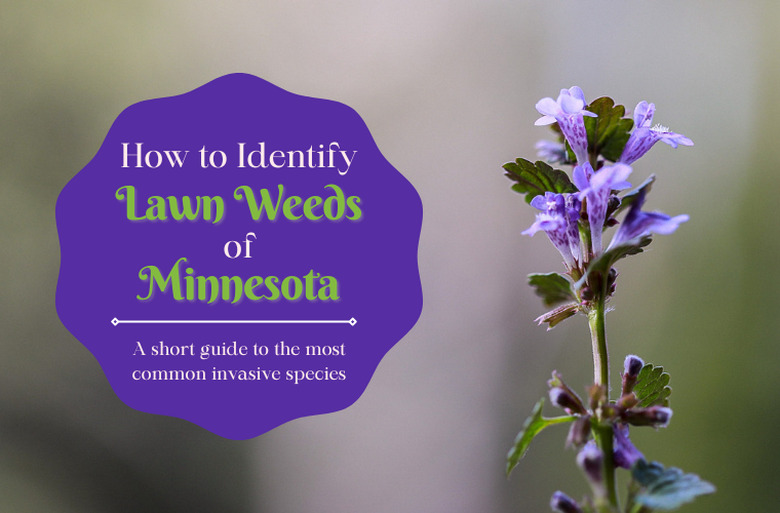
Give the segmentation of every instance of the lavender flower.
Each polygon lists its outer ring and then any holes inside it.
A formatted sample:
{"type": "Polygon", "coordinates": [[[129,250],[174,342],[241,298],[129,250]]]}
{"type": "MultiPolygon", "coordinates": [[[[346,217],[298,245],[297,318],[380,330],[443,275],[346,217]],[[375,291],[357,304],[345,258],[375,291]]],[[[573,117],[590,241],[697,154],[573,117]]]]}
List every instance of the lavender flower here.
{"type": "Polygon", "coordinates": [[[627,469],[631,469],[638,459],[644,459],[643,455],[633,444],[629,438],[629,429],[628,425],[621,423],[617,423],[613,425],[614,437],[614,463],[618,466],[627,469]]]}
{"type": "Polygon", "coordinates": [[[693,142],[684,135],[672,132],[667,127],[657,124],[651,127],[651,125],[655,110],[654,104],[643,101],[636,105],[634,112],[634,121],[635,127],[629,138],[619,160],[622,164],[630,164],[643,156],[656,142],[661,141],[675,148],[679,145],[692,146],[693,142]]]}
{"type": "Polygon", "coordinates": [[[662,406],[652,406],[648,408],[632,408],[624,411],[621,416],[624,421],[630,424],[640,426],[667,427],[672,416],[673,412],[670,408],[662,406]]]}
{"type": "Polygon", "coordinates": [[[673,217],[667,215],[660,212],[642,212],[641,209],[645,201],[646,189],[641,189],[620,227],[610,243],[610,247],[614,247],[637,237],[651,233],[657,233],[666,235],[675,231],[680,224],[689,220],[689,216],[685,215],[680,215],[673,217]]]}
{"type": "Polygon", "coordinates": [[[535,223],[521,234],[533,236],[540,229],[545,232],[553,244],[561,254],[566,265],[570,268],[576,267],[579,256],[580,237],[577,225],[581,203],[575,195],[546,192],[544,196],[538,195],[531,201],[531,205],[543,212],[537,215],[535,223]]]}
{"type": "Polygon", "coordinates": [[[572,499],[561,491],[556,491],[553,495],[550,502],[550,506],[553,511],[557,513],[582,513],[582,511],[578,504],[572,499]]]}
{"type": "Polygon", "coordinates": [[[551,163],[556,163],[565,162],[567,159],[565,145],[561,143],[547,140],[540,140],[535,144],[535,148],[537,151],[537,157],[551,163]]]}
{"type": "Polygon", "coordinates": [[[574,183],[580,191],[579,200],[586,199],[588,219],[590,224],[592,248],[595,255],[602,251],[602,235],[606,217],[607,208],[612,191],[628,188],[632,185],[625,180],[632,171],[631,167],[623,164],[616,164],[612,166],[605,166],[595,173],[592,167],[588,162],[575,168],[573,174],[574,183]]]}
{"type": "Polygon", "coordinates": [[[584,110],[586,105],[583,90],[576,86],[566,89],[562,89],[556,101],[547,96],[536,103],[536,109],[543,116],[536,121],[535,125],[547,125],[557,122],[566,139],[577,157],[577,161],[581,164],[588,161],[587,144],[587,136],[584,123],[583,116],[598,117],[595,113],[584,110]]]}
{"type": "Polygon", "coordinates": [[[603,454],[594,440],[587,442],[577,455],[576,460],[578,465],[585,473],[592,484],[596,485],[602,483],[602,470],[603,454]]]}
{"type": "Polygon", "coordinates": [[[571,425],[566,441],[566,447],[574,447],[581,448],[588,440],[591,433],[591,419],[589,415],[584,415],[577,418],[571,425]]]}
{"type": "Polygon", "coordinates": [[[566,413],[583,415],[587,413],[587,411],[579,398],[564,387],[554,387],[549,390],[549,397],[552,404],[568,412],[566,413]]]}

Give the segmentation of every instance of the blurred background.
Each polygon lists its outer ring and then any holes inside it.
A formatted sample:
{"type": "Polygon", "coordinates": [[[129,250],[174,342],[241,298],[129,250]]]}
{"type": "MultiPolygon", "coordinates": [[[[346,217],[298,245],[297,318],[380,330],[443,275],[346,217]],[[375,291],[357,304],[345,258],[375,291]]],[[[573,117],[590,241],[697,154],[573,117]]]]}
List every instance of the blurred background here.
{"type": "Polygon", "coordinates": [[[696,147],[673,150],[661,143],[635,165],[634,182],[659,175],[647,208],[692,216],[673,236],[657,237],[648,253],[623,261],[614,311],[607,317],[614,377],[628,352],[665,366],[672,376],[674,417],[668,430],[634,430],[634,440],[648,458],[700,474],[718,487],[718,492],[682,509],[688,512],[772,511],[780,500],[777,445],[780,280],[773,273],[780,251],[776,213],[778,174],[780,4],[771,0],[614,2],[605,0],[505,1],[197,1],[5,0],[0,12],[0,510],[19,512],[441,512],[544,512],[557,488],[577,498],[587,492],[571,451],[564,451],[565,427],[544,431],[509,481],[504,476],[504,455],[555,368],[579,391],[592,379],[587,322],[578,317],[548,333],[532,321],[545,310],[526,283],[526,274],[559,270],[559,256],[544,237],[521,237],[534,215],[502,175],[501,164],[518,157],[534,158],[534,143],[550,132],[534,126],[536,101],[573,85],[582,86],[588,100],[607,94],[630,109],[642,99],[657,103],[656,121],[695,140],[696,147]],[[419,324],[384,358],[361,400],[342,412],[296,420],[251,441],[227,441],[184,421],[136,412],[116,399],[94,358],[60,324],[53,305],[60,256],[53,210],[59,190],[93,157],[115,117],[130,104],[153,97],[178,95],[231,71],[256,74],[294,93],[343,101],[361,113],[385,157],[415,185],[425,203],[420,259],[425,305],[419,324]]]}

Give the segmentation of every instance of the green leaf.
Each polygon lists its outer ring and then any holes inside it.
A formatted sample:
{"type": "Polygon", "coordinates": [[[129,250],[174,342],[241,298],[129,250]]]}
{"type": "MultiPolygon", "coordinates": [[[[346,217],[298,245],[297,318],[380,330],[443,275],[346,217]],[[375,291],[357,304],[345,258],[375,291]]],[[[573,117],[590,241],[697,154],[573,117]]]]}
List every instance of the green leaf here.
{"type": "Polygon", "coordinates": [[[637,406],[645,408],[658,405],[668,407],[669,403],[668,399],[671,393],[671,389],[668,385],[670,379],[670,375],[664,371],[663,367],[654,365],[650,363],[646,363],[638,375],[633,391],[637,398],[638,402],[637,406]]]}
{"type": "Polygon", "coordinates": [[[523,427],[516,437],[513,446],[507,454],[507,460],[506,473],[507,478],[526,453],[531,442],[536,435],[548,426],[556,424],[574,421],[578,417],[574,416],[564,416],[552,418],[546,418],[542,416],[542,410],[544,403],[544,398],[542,398],[535,405],[530,416],[526,420],[523,427]]]}
{"type": "Polygon", "coordinates": [[[618,245],[606,251],[590,262],[583,276],[574,286],[575,290],[579,290],[587,281],[590,275],[594,273],[599,273],[605,277],[613,265],[619,260],[625,257],[643,252],[643,248],[652,243],[652,237],[649,235],[642,235],[618,245]]]}
{"type": "Polygon", "coordinates": [[[548,331],[561,322],[576,314],[576,313],[580,311],[580,305],[577,303],[571,303],[557,307],[550,311],[535,319],[535,322],[540,325],[544,323],[548,323],[548,331]]]}
{"type": "Polygon", "coordinates": [[[614,162],[618,160],[630,136],[629,132],[633,126],[633,120],[629,118],[624,118],[625,112],[624,106],[614,104],[614,100],[608,97],[602,97],[593,101],[586,109],[599,117],[584,117],[585,126],[588,137],[589,153],[601,154],[606,159],[614,162]]]}
{"type": "Polygon", "coordinates": [[[542,298],[544,305],[549,306],[566,301],[577,300],[571,289],[571,283],[563,276],[557,273],[549,273],[547,274],[533,274],[529,275],[529,284],[536,289],[535,293],[542,298]]]}
{"type": "Polygon", "coordinates": [[[632,469],[632,476],[635,482],[641,488],[632,496],[633,502],[653,510],[673,510],[686,503],[691,501],[700,495],[714,493],[716,488],[710,483],[701,479],[698,475],[683,473],[679,468],[665,468],[662,464],[655,462],[649,463],[641,458],[632,469]]]}
{"type": "Polygon", "coordinates": [[[518,157],[514,162],[509,162],[503,165],[506,172],[505,176],[516,182],[511,188],[517,192],[526,195],[525,199],[529,204],[533,198],[546,192],[565,193],[571,193],[577,190],[565,172],[553,168],[543,161],[532,162],[518,157]]]}

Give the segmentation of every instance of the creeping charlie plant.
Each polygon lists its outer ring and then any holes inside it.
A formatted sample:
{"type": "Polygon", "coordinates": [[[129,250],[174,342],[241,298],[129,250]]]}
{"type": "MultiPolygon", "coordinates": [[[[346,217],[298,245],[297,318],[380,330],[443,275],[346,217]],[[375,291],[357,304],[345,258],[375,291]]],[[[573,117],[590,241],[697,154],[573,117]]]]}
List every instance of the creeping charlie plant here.
{"type": "Polygon", "coordinates": [[[672,510],[702,494],[714,493],[714,486],[692,474],[647,461],[629,438],[630,426],[667,427],[671,418],[669,376],[663,369],[630,354],[625,361],[619,398],[611,400],[605,318],[607,303],[614,294],[618,272],[613,267],[620,259],[640,253],[652,240],[652,234],[670,234],[689,219],[687,215],[674,216],[641,210],[656,178],[652,175],[632,191],[629,180],[633,164],[659,140],[673,147],[694,145],[690,139],[653,122],[656,105],[642,101],[634,108],[633,119],[625,116],[625,109],[606,96],[587,104],[581,88],[562,89],[557,99],[544,98],[535,105],[541,116],[535,125],[551,125],[558,140],[537,142],[539,161],[533,162],[519,158],[502,166],[515,189],[538,211],[535,221],[523,234],[532,235],[543,231],[561,255],[565,269],[563,273],[531,274],[528,280],[547,307],[556,307],[536,320],[550,329],[580,312],[589,317],[594,367],[594,381],[583,400],[554,370],[549,381],[549,401],[567,414],[550,418],[542,416],[544,397],[535,405],[507,456],[507,476],[517,465],[534,437],[548,425],[570,423],[566,445],[578,450],[576,461],[589,483],[593,495],[578,502],[557,490],[550,501],[551,510],[562,513],[645,513],[672,510]],[[624,509],[619,504],[615,475],[617,466],[631,471],[624,509]],[[550,164],[573,165],[571,177],[550,164]],[[606,230],[618,226],[609,242],[605,240],[606,230]]]}

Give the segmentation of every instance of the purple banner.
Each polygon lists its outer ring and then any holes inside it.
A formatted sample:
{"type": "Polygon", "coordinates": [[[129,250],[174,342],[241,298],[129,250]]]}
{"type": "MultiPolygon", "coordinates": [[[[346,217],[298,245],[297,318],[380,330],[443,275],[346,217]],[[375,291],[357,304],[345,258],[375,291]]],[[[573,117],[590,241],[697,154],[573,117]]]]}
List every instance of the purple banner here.
{"type": "Polygon", "coordinates": [[[421,313],[422,297],[417,258],[423,206],[415,189],[381,154],[359,114],[341,103],[295,95],[249,74],[226,75],[184,95],[141,102],[121,112],[93,160],[63,188],[55,208],[62,255],[56,302],[61,321],[97,358],[115,392],[126,404],[141,411],[184,418],[228,439],[253,438],[294,418],[337,411],[350,405],[362,394],[382,357],[412,328],[421,313]]]}

